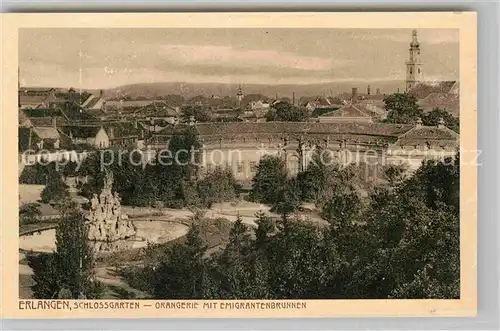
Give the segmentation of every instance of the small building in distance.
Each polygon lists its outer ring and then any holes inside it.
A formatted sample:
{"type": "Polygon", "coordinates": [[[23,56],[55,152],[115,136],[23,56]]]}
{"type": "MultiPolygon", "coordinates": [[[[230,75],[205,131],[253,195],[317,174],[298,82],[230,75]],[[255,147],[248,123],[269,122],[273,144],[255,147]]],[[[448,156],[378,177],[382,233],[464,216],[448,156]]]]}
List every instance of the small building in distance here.
{"type": "Polygon", "coordinates": [[[107,133],[105,129],[101,126],[91,125],[71,125],[60,128],[66,135],[70,137],[73,143],[77,145],[86,145],[91,146],[95,148],[102,149],[110,147],[110,138],[107,133]]]}

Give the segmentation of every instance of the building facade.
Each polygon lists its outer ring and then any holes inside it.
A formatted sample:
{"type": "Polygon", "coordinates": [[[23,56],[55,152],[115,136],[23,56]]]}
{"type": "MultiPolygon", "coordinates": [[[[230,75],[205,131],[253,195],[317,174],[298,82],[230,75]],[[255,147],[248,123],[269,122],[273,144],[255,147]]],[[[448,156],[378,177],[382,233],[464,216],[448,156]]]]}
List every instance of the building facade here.
{"type": "MultiPolygon", "coordinates": [[[[201,144],[199,167],[201,175],[213,171],[217,166],[230,169],[238,182],[250,182],[255,174],[261,158],[265,155],[274,155],[282,158],[290,175],[294,175],[306,169],[316,153],[325,151],[331,158],[332,162],[345,166],[351,164],[360,165],[363,171],[362,178],[367,181],[374,181],[380,174],[381,168],[387,165],[407,164],[409,170],[417,169],[422,161],[455,155],[459,146],[459,135],[441,124],[436,127],[428,127],[421,124],[409,125],[378,123],[323,123],[289,122],[269,122],[265,123],[203,123],[195,125],[201,144]]],[[[167,129],[153,136],[149,143],[150,148],[157,150],[168,148],[169,137],[175,132],[171,129],[167,129]]]]}

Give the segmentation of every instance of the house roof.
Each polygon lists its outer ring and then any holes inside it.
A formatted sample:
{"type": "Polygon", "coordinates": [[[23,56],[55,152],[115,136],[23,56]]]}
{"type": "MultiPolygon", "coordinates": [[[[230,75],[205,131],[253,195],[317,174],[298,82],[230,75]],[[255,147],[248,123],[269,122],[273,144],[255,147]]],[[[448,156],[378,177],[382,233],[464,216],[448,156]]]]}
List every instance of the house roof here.
{"type": "Polygon", "coordinates": [[[26,116],[30,118],[37,117],[47,117],[58,116],[62,116],[62,113],[60,109],[56,108],[38,108],[36,109],[24,109],[23,111],[26,115],[26,116]]]}
{"type": "Polygon", "coordinates": [[[407,132],[399,136],[397,141],[396,141],[395,145],[400,146],[410,145],[423,142],[431,143],[445,144],[449,146],[453,146],[458,147],[459,143],[459,135],[452,130],[444,126],[428,126],[418,125],[411,129],[407,132]]]}
{"type": "Polygon", "coordinates": [[[434,93],[449,93],[456,85],[457,81],[443,81],[439,82],[423,82],[418,84],[408,92],[413,95],[418,99],[422,99],[426,98],[429,94],[434,93]]]}
{"type": "Polygon", "coordinates": [[[319,107],[321,108],[316,108],[312,111],[311,116],[312,117],[316,117],[321,116],[325,114],[332,113],[338,109],[338,107],[319,107]]]}
{"type": "Polygon", "coordinates": [[[36,127],[35,126],[34,131],[41,139],[58,139],[59,137],[59,133],[57,129],[53,127],[36,127]]]}
{"type": "Polygon", "coordinates": [[[73,126],[65,126],[60,129],[64,134],[70,137],[86,139],[89,138],[93,138],[97,135],[98,131],[102,128],[99,126],[92,126],[88,125],[86,126],[80,125],[77,125],[73,126]]]}
{"type": "Polygon", "coordinates": [[[324,117],[370,117],[370,116],[367,112],[362,110],[361,108],[356,105],[350,104],[341,107],[341,108],[324,114],[319,116],[324,117]]]}
{"type": "Polygon", "coordinates": [[[91,95],[80,105],[84,108],[91,108],[101,100],[101,96],[91,95]]]}
{"type": "Polygon", "coordinates": [[[28,121],[29,121],[29,119],[25,112],[23,110],[19,109],[18,116],[18,121],[19,125],[22,125],[28,121]]]}
{"type": "Polygon", "coordinates": [[[53,117],[33,117],[29,118],[30,121],[33,127],[42,127],[53,126],[53,121],[55,118],[56,122],[56,126],[65,125],[69,124],[68,120],[64,117],[62,116],[57,116],[53,117]]]}
{"type": "Polygon", "coordinates": [[[59,149],[63,149],[68,150],[72,149],[74,146],[71,139],[58,130],[53,128],[30,128],[18,127],[18,148],[19,152],[23,152],[29,149],[38,149],[37,143],[43,140],[43,149],[54,149],[55,144],[59,139],[59,149]],[[29,144],[30,138],[31,134],[31,145],[29,144]]]}
{"type": "Polygon", "coordinates": [[[154,102],[154,100],[110,100],[106,102],[106,107],[111,107],[120,109],[121,108],[126,109],[130,109],[146,107],[154,102]]]}
{"type": "Polygon", "coordinates": [[[175,108],[162,101],[153,101],[152,103],[144,107],[139,109],[134,112],[135,115],[140,115],[146,117],[175,117],[179,115],[175,108]]]}
{"type": "Polygon", "coordinates": [[[459,114],[460,103],[457,95],[449,93],[430,93],[427,97],[418,101],[419,106],[423,108],[425,112],[431,111],[436,108],[440,108],[445,109],[452,113],[453,115],[458,116],[459,114]]]}
{"type": "Polygon", "coordinates": [[[141,134],[142,128],[140,125],[137,125],[137,129],[134,125],[134,123],[130,122],[113,122],[111,123],[107,123],[103,125],[104,129],[105,129],[109,137],[111,129],[113,132],[113,139],[125,137],[138,136],[141,134]]]}
{"type": "Polygon", "coordinates": [[[36,105],[34,106],[41,105],[48,97],[48,95],[32,95],[20,94],[19,97],[19,101],[21,105],[21,106],[36,105]]]}

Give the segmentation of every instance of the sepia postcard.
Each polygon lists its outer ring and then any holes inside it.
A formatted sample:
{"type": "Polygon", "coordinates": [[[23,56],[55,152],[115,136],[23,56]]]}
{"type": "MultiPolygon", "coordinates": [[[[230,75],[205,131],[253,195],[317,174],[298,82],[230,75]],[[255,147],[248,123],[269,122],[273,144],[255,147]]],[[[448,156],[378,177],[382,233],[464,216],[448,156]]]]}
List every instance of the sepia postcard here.
{"type": "Polygon", "coordinates": [[[351,13],[3,14],[2,18],[2,199],[1,236],[3,318],[310,317],[475,316],[477,307],[477,232],[476,59],[476,14],[472,12],[435,12],[351,13]]]}

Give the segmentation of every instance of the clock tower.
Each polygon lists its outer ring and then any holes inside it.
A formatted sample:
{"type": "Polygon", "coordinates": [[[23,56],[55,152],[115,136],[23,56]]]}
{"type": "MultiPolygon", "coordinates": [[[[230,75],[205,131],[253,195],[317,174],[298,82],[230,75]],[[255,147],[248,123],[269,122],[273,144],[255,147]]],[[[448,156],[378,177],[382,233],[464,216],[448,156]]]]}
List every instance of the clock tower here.
{"type": "Polygon", "coordinates": [[[422,69],[422,64],[420,60],[420,44],[417,38],[417,31],[413,29],[412,34],[412,40],[410,44],[409,53],[409,59],[406,63],[406,91],[408,91],[421,81],[423,76],[422,69]]]}

